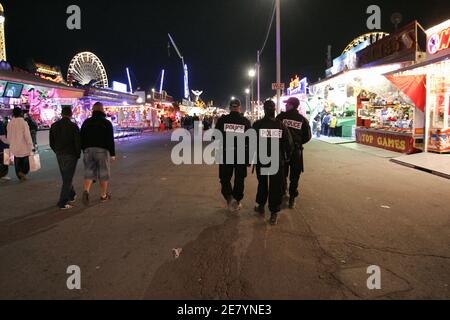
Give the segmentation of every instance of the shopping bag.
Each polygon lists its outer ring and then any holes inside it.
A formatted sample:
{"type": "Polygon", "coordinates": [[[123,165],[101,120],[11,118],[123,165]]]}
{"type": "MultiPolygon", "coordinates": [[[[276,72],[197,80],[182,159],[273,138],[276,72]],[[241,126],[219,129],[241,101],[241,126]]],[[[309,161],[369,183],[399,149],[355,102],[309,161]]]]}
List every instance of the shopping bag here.
{"type": "Polygon", "coordinates": [[[30,173],[31,172],[35,172],[41,169],[40,157],[39,154],[36,153],[29,156],[30,173]]]}
{"type": "Polygon", "coordinates": [[[3,164],[7,166],[10,166],[14,164],[14,156],[11,154],[10,149],[6,148],[8,149],[4,149],[3,154],[3,164]]]}

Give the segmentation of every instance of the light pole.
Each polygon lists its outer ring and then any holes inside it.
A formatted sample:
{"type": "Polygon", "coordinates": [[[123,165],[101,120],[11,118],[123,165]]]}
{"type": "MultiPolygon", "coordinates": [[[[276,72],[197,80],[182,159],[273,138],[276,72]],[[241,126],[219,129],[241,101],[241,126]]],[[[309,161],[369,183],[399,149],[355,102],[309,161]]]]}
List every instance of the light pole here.
{"type": "Polygon", "coordinates": [[[249,99],[250,89],[247,88],[245,91],[246,95],[246,113],[248,109],[248,101],[249,99]]]}
{"type": "MultiPolygon", "coordinates": [[[[276,71],[277,83],[281,83],[281,0],[276,0],[276,66],[276,71]]],[[[279,88],[277,90],[277,111],[279,114],[280,110],[280,106],[281,92],[279,88]]]]}
{"type": "Polygon", "coordinates": [[[251,106],[251,110],[252,116],[254,113],[254,80],[256,73],[257,72],[253,69],[249,70],[248,74],[251,79],[251,102],[250,100],[251,106]]]}
{"type": "Polygon", "coordinates": [[[258,109],[261,101],[260,96],[260,52],[258,49],[257,54],[257,103],[258,109]]]}

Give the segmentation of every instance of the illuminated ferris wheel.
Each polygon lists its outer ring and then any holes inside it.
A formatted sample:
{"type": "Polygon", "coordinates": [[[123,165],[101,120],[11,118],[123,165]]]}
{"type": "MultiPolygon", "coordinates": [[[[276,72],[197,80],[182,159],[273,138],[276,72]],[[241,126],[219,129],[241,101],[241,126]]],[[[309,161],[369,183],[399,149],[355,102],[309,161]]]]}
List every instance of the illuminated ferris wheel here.
{"type": "Polygon", "coordinates": [[[98,87],[104,88],[108,88],[109,85],[106,71],[100,59],[94,54],[90,52],[83,52],[76,54],[70,63],[68,70],[68,82],[71,82],[71,80],[75,80],[82,85],[92,85],[98,87]]]}
{"type": "Polygon", "coordinates": [[[384,32],[372,32],[360,36],[352,41],[346,48],[343,52],[342,54],[344,54],[348,52],[359,45],[369,40],[370,44],[372,44],[383,38],[387,36],[389,36],[389,34],[384,32]]]}

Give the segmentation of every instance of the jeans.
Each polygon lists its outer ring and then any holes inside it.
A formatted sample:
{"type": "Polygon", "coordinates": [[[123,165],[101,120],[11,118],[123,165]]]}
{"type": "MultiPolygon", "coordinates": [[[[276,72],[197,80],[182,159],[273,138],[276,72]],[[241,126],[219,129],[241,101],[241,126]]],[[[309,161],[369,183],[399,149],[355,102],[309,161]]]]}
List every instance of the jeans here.
{"type": "Polygon", "coordinates": [[[73,185],[73,178],[76,170],[78,159],[76,156],[70,155],[57,155],[57,159],[61,174],[63,183],[58,204],[61,209],[71,201],[73,201],[76,195],[73,185]]]}
{"type": "Polygon", "coordinates": [[[29,157],[28,156],[26,157],[14,157],[15,170],[16,174],[19,179],[21,178],[19,174],[20,173],[26,175],[29,173],[30,169],[29,161],[29,157]]]}

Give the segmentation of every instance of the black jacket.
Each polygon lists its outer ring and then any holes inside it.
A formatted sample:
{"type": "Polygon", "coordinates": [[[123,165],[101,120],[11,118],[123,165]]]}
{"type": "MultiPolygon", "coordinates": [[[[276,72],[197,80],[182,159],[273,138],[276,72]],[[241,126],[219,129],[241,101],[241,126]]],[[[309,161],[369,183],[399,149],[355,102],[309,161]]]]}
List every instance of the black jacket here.
{"type": "MultiPolygon", "coordinates": [[[[276,119],[270,118],[266,116],[262,119],[254,123],[253,127],[257,134],[258,138],[257,163],[260,167],[261,163],[259,156],[259,149],[261,143],[267,143],[267,149],[270,154],[271,148],[271,143],[272,139],[280,139],[279,148],[279,155],[280,165],[283,166],[288,162],[289,162],[294,148],[292,137],[287,127],[280,121],[276,119]],[[274,130],[279,133],[278,137],[275,133],[272,138],[269,138],[267,134],[262,133],[263,130],[274,130]]],[[[269,165],[264,165],[263,167],[270,167],[270,163],[269,165]]],[[[273,155],[269,154],[267,155],[270,157],[273,155]]]]}
{"type": "Polygon", "coordinates": [[[295,145],[297,149],[303,150],[303,145],[309,142],[312,138],[312,134],[310,125],[308,120],[295,109],[291,110],[292,111],[282,113],[278,115],[277,119],[283,122],[286,127],[288,127],[295,145]]]}
{"type": "MultiPolygon", "coordinates": [[[[250,121],[238,112],[231,112],[229,115],[225,115],[218,119],[215,129],[219,130],[222,134],[223,140],[221,143],[223,148],[222,157],[223,163],[226,164],[226,156],[227,152],[234,152],[234,162],[228,164],[237,164],[237,152],[238,154],[236,137],[231,149],[227,149],[227,133],[234,135],[245,134],[251,127],[250,121]]],[[[246,155],[245,160],[246,164],[250,164],[250,158],[248,155],[248,145],[249,141],[246,138],[245,149],[246,147],[245,154],[246,155]]]]}
{"type": "Polygon", "coordinates": [[[86,120],[83,124],[81,130],[81,146],[82,150],[95,147],[105,149],[109,151],[111,157],[115,157],[115,147],[113,127],[111,122],[106,119],[106,115],[102,112],[94,111],[92,117],[86,120]]]}
{"type": "Polygon", "coordinates": [[[65,117],[60,120],[54,123],[51,127],[49,136],[50,140],[50,146],[53,151],[58,155],[72,155],[80,159],[81,150],[81,146],[80,131],[77,125],[68,118],[65,117]]]}

